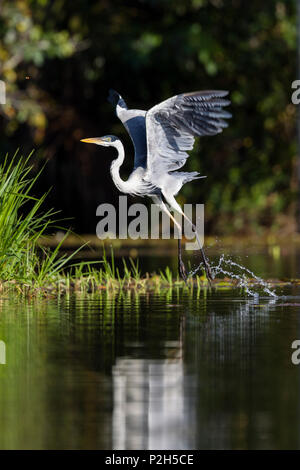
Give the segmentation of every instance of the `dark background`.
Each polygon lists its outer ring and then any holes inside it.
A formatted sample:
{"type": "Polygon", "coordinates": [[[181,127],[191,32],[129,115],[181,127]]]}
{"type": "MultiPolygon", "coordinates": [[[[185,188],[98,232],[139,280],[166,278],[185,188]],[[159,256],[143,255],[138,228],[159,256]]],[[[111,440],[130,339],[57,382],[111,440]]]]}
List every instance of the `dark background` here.
{"type": "Polygon", "coordinates": [[[36,195],[52,188],[47,204],[61,210],[64,217],[72,217],[72,227],[79,232],[95,233],[97,206],[103,202],[117,202],[119,193],[112,183],[109,168],[115,150],[79,143],[80,138],[113,134],[121,138],[126,148],[127,160],[121,173],[124,178],[130,173],[133,161],[133,150],[130,140],[106,98],[110,87],[120,92],[130,107],[145,109],[177,93],[202,89],[225,89],[230,91],[232,119],[229,127],[221,135],[199,139],[186,166],[186,170],[198,170],[209,178],[187,184],[178,198],[179,202],[205,202],[206,233],[262,233],[267,230],[276,233],[290,233],[294,230],[297,187],[296,171],[297,155],[295,126],[296,108],[291,102],[291,82],[296,79],[296,1],[286,0],[281,1],[203,0],[185,0],[178,2],[167,0],[114,1],[56,0],[0,0],[0,77],[7,86],[7,104],[0,107],[0,159],[8,152],[11,157],[19,147],[19,155],[26,155],[34,148],[32,160],[36,171],[47,161],[36,195]]]}

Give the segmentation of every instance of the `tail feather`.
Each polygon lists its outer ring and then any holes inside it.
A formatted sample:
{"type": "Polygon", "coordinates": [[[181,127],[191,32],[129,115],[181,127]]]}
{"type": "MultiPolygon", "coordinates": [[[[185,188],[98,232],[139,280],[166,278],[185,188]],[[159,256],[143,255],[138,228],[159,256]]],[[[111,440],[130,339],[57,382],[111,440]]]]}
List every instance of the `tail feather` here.
{"type": "Polygon", "coordinates": [[[199,176],[199,172],[195,172],[197,171],[193,172],[179,172],[183,180],[183,184],[184,184],[191,181],[198,179],[206,178],[206,176],[199,176]]]}

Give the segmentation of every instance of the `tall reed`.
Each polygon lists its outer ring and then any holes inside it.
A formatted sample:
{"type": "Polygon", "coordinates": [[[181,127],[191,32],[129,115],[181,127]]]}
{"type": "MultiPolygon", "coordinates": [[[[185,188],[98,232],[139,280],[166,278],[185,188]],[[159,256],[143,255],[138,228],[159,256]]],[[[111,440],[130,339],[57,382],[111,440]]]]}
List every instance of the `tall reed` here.
{"type": "Polygon", "coordinates": [[[39,199],[32,195],[33,187],[39,177],[40,173],[32,177],[32,168],[29,163],[30,155],[27,159],[19,158],[15,155],[10,162],[7,157],[0,165],[0,280],[5,281],[15,280],[20,282],[39,283],[52,280],[70,259],[70,256],[59,256],[59,250],[64,240],[59,243],[55,250],[51,251],[40,245],[39,240],[41,236],[58,222],[55,218],[58,212],[53,210],[42,212],[42,206],[48,193],[43,194],[39,199]]]}

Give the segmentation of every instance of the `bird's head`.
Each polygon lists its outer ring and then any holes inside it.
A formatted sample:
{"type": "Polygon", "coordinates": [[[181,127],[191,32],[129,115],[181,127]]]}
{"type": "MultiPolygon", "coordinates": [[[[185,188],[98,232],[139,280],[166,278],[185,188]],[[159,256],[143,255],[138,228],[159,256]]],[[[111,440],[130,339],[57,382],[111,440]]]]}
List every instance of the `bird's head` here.
{"type": "Polygon", "coordinates": [[[115,146],[115,143],[120,140],[115,136],[111,135],[107,135],[102,137],[97,137],[81,139],[81,142],[88,143],[92,143],[98,145],[107,146],[115,146]]]}

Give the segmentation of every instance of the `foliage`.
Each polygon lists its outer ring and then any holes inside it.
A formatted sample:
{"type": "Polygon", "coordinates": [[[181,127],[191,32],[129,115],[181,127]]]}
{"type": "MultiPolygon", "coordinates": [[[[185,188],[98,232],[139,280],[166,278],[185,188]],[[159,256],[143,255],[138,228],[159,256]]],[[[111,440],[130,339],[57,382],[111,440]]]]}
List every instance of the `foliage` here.
{"type": "Polygon", "coordinates": [[[47,59],[66,58],[73,54],[78,43],[77,38],[64,29],[50,28],[40,22],[42,10],[51,4],[43,0],[34,1],[28,0],[19,0],[15,2],[5,0],[1,3],[0,38],[0,77],[5,82],[7,91],[7,101],[2,111],[7,120],[6,133],[10,135],[17,131],[19,124],[27,123],[34,132],[35,142],[41,142],[47,125],[47,109],[51,98],[38,83],[40,76],[40,72],[47,59]]]}

